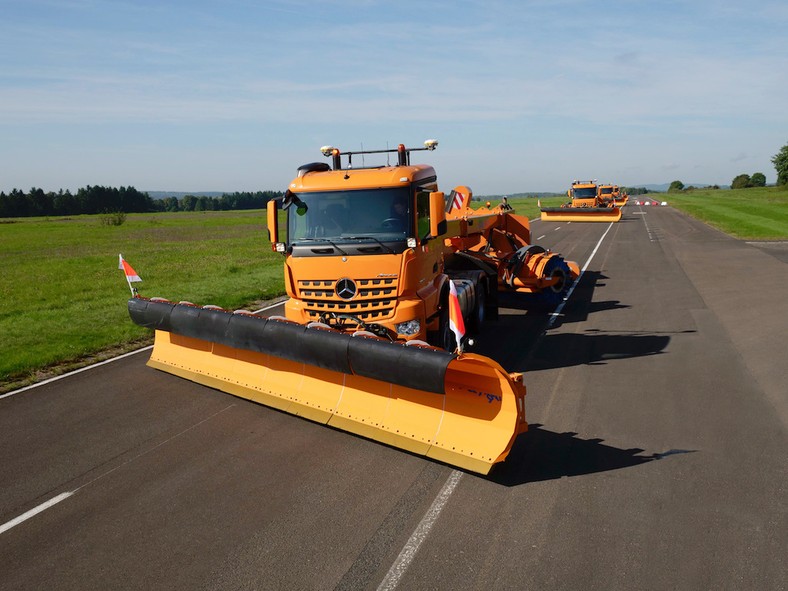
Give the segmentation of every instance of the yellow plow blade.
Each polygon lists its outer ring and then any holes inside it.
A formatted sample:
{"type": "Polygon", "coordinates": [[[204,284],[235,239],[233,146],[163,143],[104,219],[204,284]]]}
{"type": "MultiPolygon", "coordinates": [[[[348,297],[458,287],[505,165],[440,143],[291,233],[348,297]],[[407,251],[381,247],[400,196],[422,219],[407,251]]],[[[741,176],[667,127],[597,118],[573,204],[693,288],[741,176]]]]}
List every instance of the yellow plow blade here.
{"type": "Polygon", "coordinates": [[[541,221],[571,222],[616,222],[620,220],[621,216],[621,209],[617,207],[554,207],[552,208],[541,208],[541,221]]]}
{"type": "Polygon", "coordinates": [[[481,474],[487,474],[495,463],[505,460],[518,434],[527,430],[524,407],[525,390],[520,374],[509,374],[492,359],[472,354],[455,355],[429,346],[406,345],[364,335],[349,335],[323,326],[308,327],[277,319],[231,313],[226,311],[135,298],[129,301],[130,316],[139,324],[157,329],[152,353],[148,366],[302,417],[481,474]]]}

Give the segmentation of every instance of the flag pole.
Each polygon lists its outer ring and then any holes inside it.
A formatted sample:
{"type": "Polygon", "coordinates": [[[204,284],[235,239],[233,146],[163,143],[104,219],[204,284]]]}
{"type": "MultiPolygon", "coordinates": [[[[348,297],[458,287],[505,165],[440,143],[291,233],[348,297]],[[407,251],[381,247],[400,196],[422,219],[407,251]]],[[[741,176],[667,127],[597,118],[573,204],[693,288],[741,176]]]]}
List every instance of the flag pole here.
{"type": "MultiPolygon", "coordinates": [[[[124,260],[121,253],[119,256],[119,269],[124,271],[125,278],[130,289],[131,294],[132,298],[137,297],[137,290],[132,285],[132,278],[129,274],[126,268],[127,262],[124,266],[124,260]]],[[[139,281],[139,278],[135,279],[139,281]]],[[[131,272],[134,273],[133,269],[131,272]]]]}
{"type": "Polygon", "coordinates": [[[132,285],[130,280],[128,276],[127,277],[127,282],[131,292],[132,297],[136,297],[137,293],[137,291],[132,285]]]}

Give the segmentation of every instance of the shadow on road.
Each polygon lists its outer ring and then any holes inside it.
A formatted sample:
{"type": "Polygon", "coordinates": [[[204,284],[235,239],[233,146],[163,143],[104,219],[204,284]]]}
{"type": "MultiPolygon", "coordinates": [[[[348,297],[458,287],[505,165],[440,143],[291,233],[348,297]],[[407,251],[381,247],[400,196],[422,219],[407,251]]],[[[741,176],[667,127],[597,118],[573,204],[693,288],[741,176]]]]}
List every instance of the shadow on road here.
{"type": "Polygon", "coordinates": [[[521,372],[566,367],[589,364],[601,364],[614,360],[660,354],[665,351],[673,334],[648,331],[607,331],[589,330],[579,333],[568,332],[560,333],[557,329],[568,323],[583,323],[592,313],[631,308],[617,300],[592,301],[596,287],[604,286],[605,275],[596,271],[587,271],[562,310],[559,316],[551,317],[554,308],[541,309],[527,298],[517,294],[505,293],[500,296],[502,311],[500,318],[488,326],[476,340],[476,346],[469,351],[493,358],[509,371],[521,372]]]}
{"type": "Polygon", "coordinates": [[[670,336],[662,334],[640,333],[617,334],[593,333],[588,332],[582,334],[566,333],[546,335],[540,339],[539,345],[532,350],[526,361],[526,367],[521,371],[530,371],[560,368],[581,365],[593,365],[604,364],[611,360],[632,358],[658,354],[662,353],[670,342],[670,336]]]}
{"type": "Polygon", "coordinates": [[[531,424],[528,432],[518,437],[507,460],[494,468],[488,478],[493,482],[507,486],[515,486],[527,483],[603,472],[636,466],[677,454],[692,453],[696,450],[673,450],[643,456],[643,448],[621,449],[604,444],[602,439],[584,439],[577,437],[576,433],[555,433],[544,429],[538,424],[531,424]]]}
{"type": "MultiPolygon", "coordinates": [[[[585,271],[579,283],[575,288],[562,314],[559,318],[559,322],[579,322],[587,320],[589,314],[597,312],[631,307],[616,300],[596,302],[592,301],[595,288],[606,286],[600,281],[609,278],[598,271],[585,271]]],[[[555,310],[555,304],[546,305],[539,296],[506,291],[501,291],[498,296],[499,305],[502,309],[523,310],[535,315],[549,315],[555,310]]],[[[511,318],[507,317],[507,321],[511,318]]]]}

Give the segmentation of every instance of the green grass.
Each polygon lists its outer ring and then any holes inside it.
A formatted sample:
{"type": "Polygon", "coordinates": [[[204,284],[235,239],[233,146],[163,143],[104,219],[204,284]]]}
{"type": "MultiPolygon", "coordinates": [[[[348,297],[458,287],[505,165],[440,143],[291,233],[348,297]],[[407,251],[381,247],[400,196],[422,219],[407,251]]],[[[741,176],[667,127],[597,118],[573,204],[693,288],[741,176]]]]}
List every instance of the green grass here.
{"type": "MultiPolygon", "coordinates": [[[[642,196],[630,196],[630,203],[642,198],[649,198],[667,202],[671,206],[688,214],[734,237],[745,240],[788,240],[788,186],[779,187],[762,187],[733,190],[696,190],[680,193],[670,193],[650,194],[642,196]]],[[[539,207],[535,198],[519,198],[508,200],[518,213],[532,219],[539,217],[539,207]]],[[[555,207],[567,201],[567,197],[560,196],[540,199],[543,207],[555,207]]]]}
{"type": "Polygon", "coordinates": [[[785,240],[788,236],[788,186],[765,187],[731,190],[696,190],[684,193],[661,194],[655,198],[667,201],[669,205],[686,213],[734,237],[745,240],[785,240]]]}
{"type": "Polygon", "coordinates": [[[122,271],[118,269],[118,253],[122,253],[144,281],[135,284],[143,295],[214,304],[231,309],[283,294],[282,257],[271,251],[262,211],[128,215],[123,226],[102,225],[100,216],[80,216],[69,218],[1,220],[0,227],[0,342],[0,384],[23,380],[40,368],[81,359],[112,347],[149,340],[151,332],[131,323],[125,305],[131,294],[122,271]]]}
{"type": "MultiPolygon", "coordinates": [[[[558,196],[538,199],[534,198],[512,198],[508,200],[509,204],[514,208],[517,214],[526,217],[530,220],[540,217],[540,211],[539,202],[544,207],[555,207],[559,206],[567,201],[567,196],[558,196]]],[[[492,202],[493,207],[499,202],[492,202]]]]}
{"type": "MultiPolygon", "coordinates": [[[[80,216],[69,218],[0,220],[0,393],[29,381],[43,368],[72,367],[97,354],[151,340],[150,331],[132,324],[125,305],[130,293],[122,271],[117,268],[120,252],[144,280],[138,286],[141,295],[211,304],[233,309],[283,294],[282,257],[270,250],[263,211],[131,214],[120,227],[102,224],[102,216],[80,216]]],[[[723,191],[702,190],[653,196],[738,238],[763,240],[788,239],[788,187],[723,191]]],[[[509,199],[517,213],[533,220],[540,215],[536,198],[509,199]]],[[[567,200],[563,196],[541,199],[542,206],[555,206],[567,200]]]]}

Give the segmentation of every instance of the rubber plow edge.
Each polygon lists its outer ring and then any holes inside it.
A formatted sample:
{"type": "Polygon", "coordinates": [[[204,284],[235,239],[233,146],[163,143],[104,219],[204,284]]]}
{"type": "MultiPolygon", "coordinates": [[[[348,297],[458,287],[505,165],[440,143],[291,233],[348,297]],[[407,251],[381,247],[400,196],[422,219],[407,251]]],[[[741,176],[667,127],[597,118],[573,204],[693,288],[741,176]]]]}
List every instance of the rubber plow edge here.
{"type": "Polygon", "coordinates": [[[128,312],[135,323],[155,330],[155,340],[149,366],[231,394],[475,472],[487,474],[494,464],[505,460],[518,434],[527,430],[524,405],[525,391],[521,374],[509,374],[492,359],[472,354],[457,355],[430,346],[408,345],[362,334],[353,335],[318,325],[302,325],[284,319],[137,297],[128,300],[128,312]]]}

